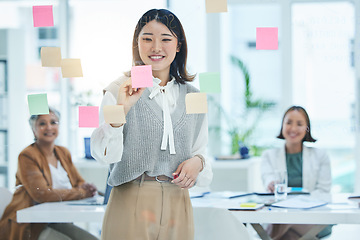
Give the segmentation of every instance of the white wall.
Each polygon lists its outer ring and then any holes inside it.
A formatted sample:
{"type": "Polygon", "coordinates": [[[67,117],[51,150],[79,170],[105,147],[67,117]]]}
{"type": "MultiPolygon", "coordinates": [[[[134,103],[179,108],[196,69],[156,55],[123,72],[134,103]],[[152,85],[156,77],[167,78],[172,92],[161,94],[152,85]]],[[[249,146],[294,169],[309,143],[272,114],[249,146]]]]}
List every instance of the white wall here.
{"type": "Polygon", "coordinates": [[[9,142],[8,151],[9,155],[8,164],[8,183],[10,187],[15,187],[15,174],[17,170],[17,162],[18,156],[22,149],[29,144],[28,139],[24,134],[24,133],[28,132],[29,126],[27,121],[28,117],[28,111],[26,97],[25,70],[25,62],[24,58],[25,46],[25,37],[23,29],[19,28],[20,29],[12,29],[8,30],[8,83],[9,109],[8,118],[9,142]]]}

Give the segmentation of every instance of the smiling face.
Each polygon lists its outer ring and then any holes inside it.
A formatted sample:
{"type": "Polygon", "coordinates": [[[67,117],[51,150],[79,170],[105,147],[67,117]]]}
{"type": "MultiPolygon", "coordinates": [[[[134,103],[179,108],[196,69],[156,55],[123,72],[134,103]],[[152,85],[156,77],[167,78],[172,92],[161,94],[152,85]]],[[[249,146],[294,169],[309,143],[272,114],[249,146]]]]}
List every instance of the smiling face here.
{"type": "Polygon", "coordinates": [[[173,34],[165,25],[155,20],[152,20],[143,27],[139,35],[138,40],[138,44],[140,57],[144,64],[152,66],[153,74],[156,77],[164,76],[169,75],[170,71],[170,66],[175,58],[177,52],[179,52],[178,42],[177,38],[173,34]]]}
{"type": "Polygon", "coordinates": [[[47,115],[39,115],[37,119],[33,128],[33,131],[37,142],[44,143],[53,143],[57,137],[58,136],[59,124],[59,120],[54,113],[51,112],[47,115]]]}
{"type": "Polygon", "coordinates": [[[302,144],[304,138],[306,134],[307,128],[306,118],[305,118],[304,114],[299,111],[295,110],[291,111],[289,111],[285,116],[283,123],[282,130],[283,137],[284,137],[287,143],[292,144],[302,144]]]}

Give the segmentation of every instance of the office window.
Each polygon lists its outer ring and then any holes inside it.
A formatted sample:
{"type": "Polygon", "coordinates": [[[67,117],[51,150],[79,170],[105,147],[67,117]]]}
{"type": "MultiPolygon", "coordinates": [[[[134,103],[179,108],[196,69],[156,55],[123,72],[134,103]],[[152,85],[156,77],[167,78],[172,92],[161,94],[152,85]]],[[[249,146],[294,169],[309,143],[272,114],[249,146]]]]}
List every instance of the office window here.
{"type": "Polygon", "coordinates": [[[80,58],[84,76],[83,78],[74,78],[71,83],[73,92],[71,98],[72,121],[69,128],[70,139],[77,139],[70,146],[73,153],[79,157],[84,157],[84,138],[89,137],[94,129],[90,128],[78,128],[78,106],[81,105],[99,106],[102,98],[102,91],[107,85],[121,76],[132,67],[132,39],[134,30],[138,20],[147,10],[154,8],[166,8],[166,1],[162,0],[148,1],[144,0],[140,1],[114,1],[110,0],[102,1],[92,1],[70,0],[69,5],[71,10],[70,27],[70,58],[80,58]]]}
{"type": "Polygon", "coordinates": [[[333,191],[353,192],[355,164],[354,158],[355,136],[354,132],[355,122],[355,73],[353,65],[353,45],[355,30],[354,8],[352,4],[345,2],[340,3],[298,3],[292,5],[292,18],[293,30],[292,34],[293,68],[293,97],[294,103],[306,107],[311,118],[313,135],[318,141],[314,146],[325,149],[329,153],[332,165],[333,191]]]}
{"type": "MultiPolygon", "coordinates": [[[[259,111],[251,110],[248,114],[245,105],[245,82],[243,73],[237,64],[232,63],[231,56],[234,56],[242,61],[248,70],[250,77],[250,87],[253,101],[260,100],[274,103],[274,106],[270,110],[263,113],[254,131],[247,140],[247,145],[253,145],[263,148],[274,146],[279,143],[275,137],[278,133],[280,125],[279,121],[279,107],[282,100],[281,91],[282,91],[281,80],[281,54],[282,50],[280,41],[278,50],[256,50],[256,27],[278,27],[279,31],[279,39],[281,39],[282,31],[280,27],[281,23],[281,8],[279,4],[273,4],[230,4],[228,7],[228,13],[221,15],[221,59],[222,87],[221,104],[227,114],[230,115],[230,121],[226,119],[222,119],[221,126],[223,128],[221,144],[222,144],[222,154],[230,155],[231,148],[231,140],[228,133],[229,125],[236,124],[240,131],[242,133],[251,128],[253,123],[258,119],[259,111]]],[[[261,154],[261,150],[250,154],[261,154]]]]}

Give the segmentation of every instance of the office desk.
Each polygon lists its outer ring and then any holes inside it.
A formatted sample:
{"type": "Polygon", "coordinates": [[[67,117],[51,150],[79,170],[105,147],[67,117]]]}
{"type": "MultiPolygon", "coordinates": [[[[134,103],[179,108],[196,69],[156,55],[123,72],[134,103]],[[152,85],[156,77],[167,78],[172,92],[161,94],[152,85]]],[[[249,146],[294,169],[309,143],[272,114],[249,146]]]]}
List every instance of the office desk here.
{"type": "MultiPolygon", "coordinates": [[[[360,210],[357,204],[351,204],[347,199],[348,194],[336,195],[336,201],[325,206],[307,210],[294,209],[270,208],[266,207],[256,211],[231,211],[234,216],[244,223],[250,223],[255,227],[262,223],[302,224],[360,224],[360,210]]],[[[78,206],[68,205],[68,202],[56,202],[54,203],[45,203],[21,210],[17,212],[17,216],[18,222],[24,223],[29,222],[35,223],[46,222],[102,222],[106,206],[78,206]]],[[[234,206],[245,200],[243,198],[227,199],[215,199],[211,200],[204,198],[193,198],[192,203],[194,208],[199,207],[215,207],[228,208],[225,206],[234,206]]],[[[269,239],[265,237],[262,239],[269,239]]]]}
{"type": "Polygon", "coordinates": [[[17,211],[17,221],[20,223],[40,223],[49,222],[54,223],[77,222],[102,222],[106,207],[106,205],[69,205],[68,202],[51,202],[47,203],[44,203],[37,205],[24,209],[17,211]]]}
{"type": "MultiPolygon", "coordinates": [[[[301,224],[360,224],[360,209],[357,203],[349,200],[347,198],[350,194],[337,194],[334,198],[332,202],[324,206],[310,209],[289,209],[273,207],[267,207],[254,211],[231,211],[233,215],[243,222],[248,223],[258,223],[301,224]]],[[[210,207],[227,208],[236,206],[240,206],[240,202],[246,202],[249,197],[239,197],[241,198],[227,199],[214,199],[198,198],[192,199],[192,203],[193,207],[210,207]]],[[[269,199],[273,197],[258,197],[264,199],[269,199]]]]}
{"type": "MultiPolygon", "coordinates": [[[[332,202],[324,206],[310,209],[290,209],[271,207],[267,207],[254,211],[230,211],[240,222],[252,225],[260,237],[265,240],[271,239],[260,224],[268,223],[287,224],[317,224],[302,239],[313,239],[326,225],[335,224],[360,224],[360,209],[357,202],[347,200],[348,194],[338,194],[333,196],[332,202]]],[[[192,199],[192,204],[194,208],[199,207],[207,207],[232,208],[239,207],[241,202],[248,202],[251,196],[250,196],[231,199],[224,199],[198,198],[192,199]]],[[[258,197],[264,200],[268,200],[274,197],[258,197]]]]}

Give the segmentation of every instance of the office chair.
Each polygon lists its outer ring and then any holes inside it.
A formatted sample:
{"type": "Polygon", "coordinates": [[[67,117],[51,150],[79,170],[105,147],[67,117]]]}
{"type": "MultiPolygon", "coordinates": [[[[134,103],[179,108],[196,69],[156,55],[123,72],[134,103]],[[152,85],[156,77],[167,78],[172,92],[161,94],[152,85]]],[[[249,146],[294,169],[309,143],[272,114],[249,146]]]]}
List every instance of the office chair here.
{"type": "Polygon", "coordinates": [[[111,191],[113,187],[107,184],[109,183],[107,182],[110,175],[110,169],[109,169],[107,178],[106,183],[106,187],[104,195],[104,204],[106,205],[108,202],[111,191]]]}
{"type": "Polygon", "coordinates": [[[253,239],[249,233],[247,229],[242,222],[241,222],[226,209],[202,207],[193,208],[194,220],[195,240],[217,240],[221,239],[232,240],[238,239],[245,240],[249,240],[253,239]]]}
{"type": "Polygon", "coordinates": [[[11,201],[12,197],[12,193],[6,188],[0,187],[0,218],[1,218],[4,211],[7,206],[11,201]]]}

